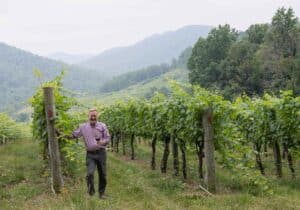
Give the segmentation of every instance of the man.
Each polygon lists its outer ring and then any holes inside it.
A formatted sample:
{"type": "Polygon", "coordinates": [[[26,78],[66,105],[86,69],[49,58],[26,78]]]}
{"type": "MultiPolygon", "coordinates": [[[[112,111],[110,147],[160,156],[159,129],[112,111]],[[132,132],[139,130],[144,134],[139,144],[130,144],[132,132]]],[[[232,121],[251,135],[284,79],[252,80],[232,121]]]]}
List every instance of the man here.
{"type": "Polygon", "coordinates": [[[105,198],[104,191],[105,193],[106,183],[106,147],[110,141],[110,137],[109,132],[105,124],[97,121],[98,114],[95,108],[94,109],[89,110],[89,121],[81,125],[77,129],[72,132],[71,138],[78,138],[83,137],[85,144],[87,153],[86,154],[87,178],[86,176],[87,182],[88,192],[91,196],[95,194],[94,183],[94,172],[97,165],[99,180],[99,187],[98,189],[100,198],[105,198]]]}

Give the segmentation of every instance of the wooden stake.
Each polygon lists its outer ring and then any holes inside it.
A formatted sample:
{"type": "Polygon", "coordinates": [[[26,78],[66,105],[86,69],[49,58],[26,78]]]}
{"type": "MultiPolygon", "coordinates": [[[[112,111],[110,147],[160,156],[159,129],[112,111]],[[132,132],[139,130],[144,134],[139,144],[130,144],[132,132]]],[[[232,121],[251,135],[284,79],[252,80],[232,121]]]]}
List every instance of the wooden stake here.
{"type": "Polygon", "coordinates": [[[215,150],[214,146],[213,135],[213,128],[212,124],[213,118],[213,113],[211,105],[204,113],[202,118],[204,131],[204,148],[205,156],[206,170],[205,181],[209,192],[214,193],[216,192],[216,188],[215,169],[214,150],[215,150]]]}
{"type": "Polygon", "coordinates": [[[54,124],[56,114],[55,113],[55,108],[54,99],[53,88],[51,87],[44,87],[43,89],[44,93],[44,97],[45,111],[47,121],[48,143],[50,158],[51,175],[52,179],[52,188],[55,194],[61,192],[61,189],[63,185],[63,181],[61,173],[61,166],[59,148],[58,141],[57,141],[55,129],[54,124]]]}

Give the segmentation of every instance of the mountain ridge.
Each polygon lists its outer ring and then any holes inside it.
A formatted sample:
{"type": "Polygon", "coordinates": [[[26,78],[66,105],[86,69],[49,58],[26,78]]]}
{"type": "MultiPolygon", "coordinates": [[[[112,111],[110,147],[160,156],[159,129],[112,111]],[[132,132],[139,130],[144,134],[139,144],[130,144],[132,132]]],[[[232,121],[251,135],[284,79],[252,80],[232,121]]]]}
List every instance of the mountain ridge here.
{"type": "Polygon", "coordinates": [[[117,47],[105,50],[99,54],[77,65],[81,66],[96,69],[103,73],[106,73],[109,77],[119,75],[131,71],[162,63],[171,63],[172,59],[178,57],[181,52],[188,47],[192,46],[200,37],[205,37],[213,27],[204,25],[189,25],[178,29],[161,33],[154,34],[132,45],[128,46],[117,47]]]}
{"type": "Polygon", "coordinates": [[[103,76],[94,70],[86,69],[47,58],[4,43],[0,41],[0,86],[1,90],[0,95],[1,100],[0,107],[0,111],[10,109],[14,110],[22,107],[25,102],[33,93],[36,87],[38,87],[39,83],[38,79],[34,77],[33,69],[38,69],[42,72],[42,81],[47,81],[52,79],[56,76],[59,75],[62,70],[68,70],[64,79],[64,83],[68,89],[74,91],[87,92],[87,91],[91,92],[100,87],[99,80],[103,76]],[[14,107],[10,105],[14,103],[14,107]]]}

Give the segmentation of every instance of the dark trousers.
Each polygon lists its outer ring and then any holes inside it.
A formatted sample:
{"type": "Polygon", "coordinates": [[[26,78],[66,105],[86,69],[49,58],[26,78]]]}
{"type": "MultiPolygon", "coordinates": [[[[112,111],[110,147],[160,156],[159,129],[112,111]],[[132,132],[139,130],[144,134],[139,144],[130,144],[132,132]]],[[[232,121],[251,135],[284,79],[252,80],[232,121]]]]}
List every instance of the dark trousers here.
{"type": "Polygon", "coordinates": [[[87,183],[88,191],[91,195],[95,193],[94,184],[94,172],[97,166],[98,173],[99,179],[99,185],[98,190],[100,194],[104,193],[106,185],[106,150],[101,148],[101,149],[92,152],[88,151],[87,152],[86,156],[87,176],[87,183]]]}

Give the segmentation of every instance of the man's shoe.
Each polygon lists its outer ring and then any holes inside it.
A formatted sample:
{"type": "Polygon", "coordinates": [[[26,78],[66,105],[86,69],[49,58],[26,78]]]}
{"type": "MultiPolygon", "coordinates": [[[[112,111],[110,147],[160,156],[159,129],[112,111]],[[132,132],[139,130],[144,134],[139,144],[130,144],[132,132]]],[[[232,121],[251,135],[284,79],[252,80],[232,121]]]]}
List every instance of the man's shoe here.
{"type": "Polygon", "coordinates": [[[89,190],[88,193],[91,197],[92,196],[95,194],[95,191],[93,190],[89,190]]]}
{"type": "Polygon", "coordinates": [[[91,197],[92,196],[95,194],[95,191],[93,187],[91,187],[93,186],[89,184],[88,187],[88,193],[91,197]]]}
{"type": "Polygon", "coordinates": [[[99,196],[100,199],[105,199],[103,200],[107,199],[107,197],[104,193],[100,193],[99,196]]]}
{"type": "Polygon", "coordinates": [[[92,196],[96,193],[95,192],[93,181],[93,177],[94,176],[90,175],[86,177],[87,179],[87,183],[88,193],[91,197],[92,196]]]}

